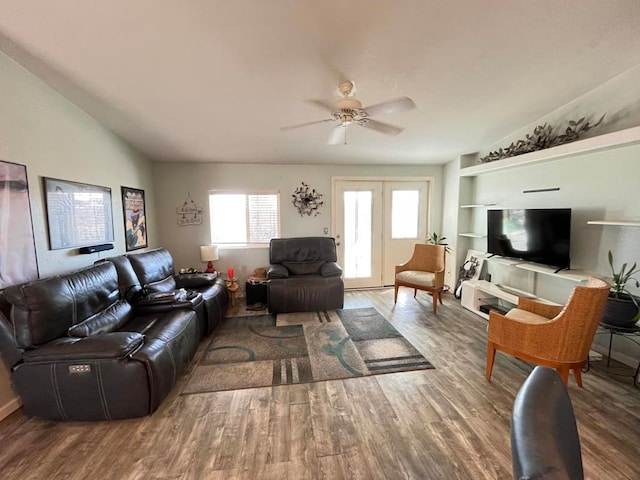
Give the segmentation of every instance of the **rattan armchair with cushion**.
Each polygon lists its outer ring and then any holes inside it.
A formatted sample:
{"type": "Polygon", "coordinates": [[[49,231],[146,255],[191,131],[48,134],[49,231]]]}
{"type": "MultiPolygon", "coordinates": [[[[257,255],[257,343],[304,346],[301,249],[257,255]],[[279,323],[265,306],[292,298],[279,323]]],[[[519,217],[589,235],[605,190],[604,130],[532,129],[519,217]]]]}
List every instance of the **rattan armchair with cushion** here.
{"type": "Polygon", "coordinates": [[[577,384],[582,388],[581,369],[585,364],[611,287],[605,282],[596,278],[590,278],[584,286],[575,286],[565,306],[552,305],[521,297],[518,303],[518,307],[510,310],[505,316],[491,309],[488,330],[488,341],[486,371],[486,378],[490,381],[496,349],[524,360],[556,369],[566,386],[568,382],[569,370],[573,371],[577,384]]]}
{"type": "Polygon", "coordinates": [[[438,300],[442,305],[442,292],[444,284],[445,262],[445,246],[426,244],[416,244],[411,258],[403,264],[395,266],[395,280],[394,303],[397,303],[398,290],[400,286],[414,288],[414,298],[418,289],[429,292],[433,298],[433,313],[437,315],[437,304],[438,300]]]}

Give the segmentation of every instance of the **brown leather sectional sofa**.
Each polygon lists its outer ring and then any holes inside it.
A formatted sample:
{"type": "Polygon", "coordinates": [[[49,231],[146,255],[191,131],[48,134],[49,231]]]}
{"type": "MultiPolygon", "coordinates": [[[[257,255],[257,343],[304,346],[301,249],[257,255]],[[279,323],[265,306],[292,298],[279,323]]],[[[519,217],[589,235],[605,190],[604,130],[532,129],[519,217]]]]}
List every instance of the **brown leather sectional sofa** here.
{"type": "Polygon", "coordinates": [[[223,281],[209,278],[189,279],[202,285],[194,289],[202,291],[180,304],[143,302],[149,292],[166,292],[180,286],[181,279],[173,279],[173,262],[167,250],[159,249],[139,254],[128,255],[135,277],[125,278],[117,273],[126,271],[124,259],[105,261],[78,271],[10,287],[0,292],[0,352],[11,373],[11,380],[27,414],[54,420],[109,420],[143,416],[153,413],[169,393],[192,359],[202,336],[210,333],[223,315],[227,304],[227,293],[223,281]]]}

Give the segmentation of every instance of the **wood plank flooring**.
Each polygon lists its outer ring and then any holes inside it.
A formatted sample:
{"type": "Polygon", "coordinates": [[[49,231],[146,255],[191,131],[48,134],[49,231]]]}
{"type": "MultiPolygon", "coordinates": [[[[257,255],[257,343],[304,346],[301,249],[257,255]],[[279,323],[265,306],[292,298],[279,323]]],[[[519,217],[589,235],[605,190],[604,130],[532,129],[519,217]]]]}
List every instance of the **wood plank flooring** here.
{"type": "MultiPolygon", "coordinates": [[[[345,308],[375,306],[437,369],[316,383],[180,396],[187,377],[183,378],[157,412],[147,418],[101,423],[57,423],[28,418],[19,410],[0,423],[0,479],[296,479],[512,479],[510,447],[510,417],[515,394],[533,367],[498,352],[492,382],[485,381],[486,321],[463,309],[451,295],[446,295],[436,317],[431,314],[431,298],[421,291],[415,300],[410,289],[402,289],[394,307],[392,289],[346,292],[345,308]]],[[[585,389],[578,388],[572,378],[569,389],[576,413],[587,479],[640,479],[640,390],[634,388],[630,378],[612,376],[597,363],[583,376],[585,389]]]]}

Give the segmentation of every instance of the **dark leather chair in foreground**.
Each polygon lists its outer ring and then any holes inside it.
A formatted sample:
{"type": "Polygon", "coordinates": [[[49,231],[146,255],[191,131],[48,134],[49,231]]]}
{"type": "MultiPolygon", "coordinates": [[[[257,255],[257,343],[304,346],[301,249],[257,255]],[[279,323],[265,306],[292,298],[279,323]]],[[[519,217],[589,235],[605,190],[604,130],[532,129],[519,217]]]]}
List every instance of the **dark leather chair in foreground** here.
{"type": "Polygon", "coordinates": [[[521,387],[514,404],[511,425],[511,441],[514,478],[521,480],[529,479],[533,480],[554,479],[578,480],[584,478],[580,443],[573,408],[566,389],[559,374],[551,368],[538,366],[532,372],[521,387]]]}
{"type": "Polygon", "coordinates": [[[334,239],[329,237],[302,237],[294,238],[272,239],[270,243],[270,267],[268,271],[268,294],[269,312],[275,313],[314,311],[323,311],[342,308],[344,300],[344,284],[342,278],[342,270],[337,263],[336,245],[334,239]]]}

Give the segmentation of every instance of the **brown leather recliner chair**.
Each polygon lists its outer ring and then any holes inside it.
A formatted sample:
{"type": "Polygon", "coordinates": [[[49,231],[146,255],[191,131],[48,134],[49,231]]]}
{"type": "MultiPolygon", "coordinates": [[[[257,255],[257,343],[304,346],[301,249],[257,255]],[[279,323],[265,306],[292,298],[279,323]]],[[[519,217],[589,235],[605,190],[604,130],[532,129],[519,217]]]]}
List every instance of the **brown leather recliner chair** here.
{"type": "Polygon", "coordinates": [[[274,313],[305,311],[323,311],[342,308],[344,301],[344,286],[341,267],[337,263],[336,245],[333,237],[301,237],[295,238],[272,239],[270,243],[270,267],[268,271],[268,296],[269,312],[274,313]]]}

